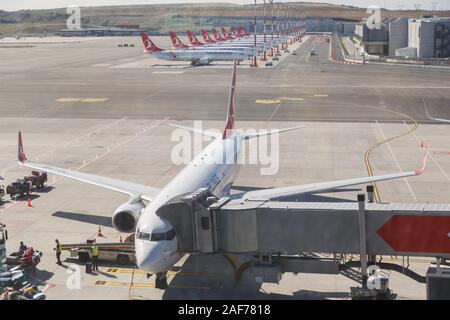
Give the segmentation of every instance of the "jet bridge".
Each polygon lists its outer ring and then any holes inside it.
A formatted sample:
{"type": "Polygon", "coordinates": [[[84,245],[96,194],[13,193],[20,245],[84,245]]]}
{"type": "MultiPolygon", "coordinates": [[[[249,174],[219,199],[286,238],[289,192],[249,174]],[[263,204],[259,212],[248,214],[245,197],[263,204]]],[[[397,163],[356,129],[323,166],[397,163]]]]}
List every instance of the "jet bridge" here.
{"type": "MultiPolygon", "coordinates": [[[[367,268],[369,264],[374,264],[378,255],[434,257],[445,263],[446,259],[450,259],[450,204],[426,204],[398,203],[386,204],[366,203],[364,194],[359,194],[357,202],[295,202],[251,201],[229,198],[218,199],[209,194],[206,189],[201,189],[196,192],[174,198],[156,213],[173,224],[178,236],[180,251],[193,254],[230,254],[248,257],[246,265],[251,267],[257,280],[268,282],[279,282],[282,272],[339,274],[346,266],[342,264],[342,257],[355,254],[360,256],[362,283],[367,279],[367,268]],[[327,254],[320,256],[311,253],[327,254]]],[[[373,198],[369,192],[369,200],[373,198]]]]}

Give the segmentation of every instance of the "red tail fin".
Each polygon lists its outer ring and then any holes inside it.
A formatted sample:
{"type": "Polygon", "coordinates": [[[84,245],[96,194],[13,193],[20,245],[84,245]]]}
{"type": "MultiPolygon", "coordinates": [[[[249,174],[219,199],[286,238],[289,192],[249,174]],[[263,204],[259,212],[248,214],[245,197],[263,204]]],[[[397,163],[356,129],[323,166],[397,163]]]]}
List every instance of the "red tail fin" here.
{"type": "Polygon", "coordinates": [[[200,45],[204,45],[204,43],[200,42],[197,38],[191,31],[187,30],[187,34],[190,44],[194,46],[200,45]]]}
{"type": "Polygon", "coordinates": [[[227,40],[230,39],[230,35],[228,33],[225,28],[222,27],[221,29],[223,36],[223,38],[227,40]]]}
{"type": "Polygon", "coordinates": [[[175,33],[171,31],[169,31],[169,35],[173,44],[173,47],[176,48],[188,48],[188,46],[181,42],[181,40],[177,37],[175,33]]]}
{"type": "Polygon", "coordinates": [[[144,52],[148,52],[163,51],[163,50],[159,48],[153,43],[145,32],[143,32],[142,31],[141,36],[144,46],[144,52]]]}
{"type": "Polygon", "coordinates": [[[207,43],[216,42],[214,41],[213,41],[204,29],[201,29],[200,31],[202,35],[205,42],[207,43]]]}
{"type": "Polygon", "coordinates": [[[234,37],[239,37],[239,34],[236,27],[235,26],[231,26],[230,29],[231,32],[234,37]]]}
{"type": "Polygon", "coordinates": [[[232,75],[230,90],[229,100],[228,107],[228,111],[226,123],[225,127],[223,132],[222,139],[224,139],[228,138],[234,128],[235,117],[234,110],[235,99],[236,91],[236,72],[237,60],[234,60],[232,75]]]}
{"type": "Polygon", "coordinates": [[[21,163],[25,162],[27,160],[26,156],[24,152],[22,138],[21,132],[19,132],[18,135],[18,161],[21,163]]]}
{"type": "Polygon", "coordinates": [[[244,27],[241,26],[240,28],[240,32],[239,32],[241,36],[247,36],[250,34],[247,34],[244,28],[244,27]]]}
{"type": "Polygon", "coordinates": [[[211,30],[214,36],[216,41],[219,41],[224,40],[220,35],[215,28],[212,28],[211,30]]]}

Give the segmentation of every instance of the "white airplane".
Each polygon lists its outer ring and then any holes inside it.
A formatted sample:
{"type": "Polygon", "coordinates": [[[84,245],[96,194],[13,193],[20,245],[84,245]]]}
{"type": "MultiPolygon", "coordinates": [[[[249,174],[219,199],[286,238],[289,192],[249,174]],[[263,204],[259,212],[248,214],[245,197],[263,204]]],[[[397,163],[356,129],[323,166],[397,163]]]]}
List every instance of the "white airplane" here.
{"type": "Polygon", "coordinates": [[[141,36],[144,46],[144,51],[146,54],[150,54],[160,59],[172,61],[191,61],[191,65],[206,65],[214,61],[231,61],[235,60],[240,61],[247,59],[248,55],[247,53],[243,51],[227,49],[219,50],[211,50],[207,48],[195,50],[187,49],[161,50],[149,38],[146,33],[142,32],[141,36]]]}
{"type": "Polygon", "coordinates": [[[170,31],[169,32],[169,36],[171,40],[173,45],[172,49],[184,49],[197,50],[195,51],[202,50],[224,50],[241,51],[243,52],[248,56],[246,57],[254,55],[254,52],[253,47],[247,46],[229,46],[225,44],[222,46],[215,46],[201,47],[192,45],[187,45],[182,42],[174,32],[170,31]]]}
{"type": "MultiPolygon", "coordinates": [[[[211,132],[172,124],[173,126],[186,129],[192,132],[212,137],[214,140],[188,165],[162,189],[155,188],[124,181],[56,167],[28,161],[23,148],[21,132],[18,137],[18,161],[20,165],[54,174],[115,191],[131,196],[129,201],[121,205],[112,216],[112,225],[121,232],[136,232],[135,244],[137,264],[139,268],[150,274],[156,274],[158,279],[164,279],[166,273],[184,254],[178,246],[177,232],[170,223],[156,214],[159,208],[167,202],[177,196],[196,191],[201,188],[207,188],[210,193],[219,198],[229,195],[230,189],[237,173],[238,165],[232,161],[218,161],[218,155],[227,159],[238,159],[241,149],[241,141],[262,136],[294,130],[302,127],[273,130],[262,133],[243,133],[235,128],[236,60],[233,69],[229,96],[227,117],[224,128],[221,134],[212,134],[211,132]]],[[[422,167],[417,170],[384,175],[285,187],[257,190],[248,192],[242,195],[243,201],[262,200],[271,200],[308,193],[329,191],[337,188],[406,177],[419,175],[424,171],[428,152],[428,148],[423,161],[422,167]]]]}

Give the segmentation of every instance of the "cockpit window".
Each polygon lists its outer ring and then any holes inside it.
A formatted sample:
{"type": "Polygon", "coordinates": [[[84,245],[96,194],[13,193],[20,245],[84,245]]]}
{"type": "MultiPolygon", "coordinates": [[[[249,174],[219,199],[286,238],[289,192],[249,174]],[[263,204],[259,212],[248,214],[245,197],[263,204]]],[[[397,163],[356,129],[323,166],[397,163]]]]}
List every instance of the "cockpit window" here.
{"type": "Polygon", "coordinates": [[[138,235],[138,239],[143,240],[150,240],[150,235],[149,233],[139,232],[138,235]]]}
{"type": "Polygon", "coordinates": [[[151,241],[157,241],[168,240],[172,240],[175,236],[175,230],[173,229],[169,230],[169,231],[161,233],[152,233],[151,237],[151,241]]]}

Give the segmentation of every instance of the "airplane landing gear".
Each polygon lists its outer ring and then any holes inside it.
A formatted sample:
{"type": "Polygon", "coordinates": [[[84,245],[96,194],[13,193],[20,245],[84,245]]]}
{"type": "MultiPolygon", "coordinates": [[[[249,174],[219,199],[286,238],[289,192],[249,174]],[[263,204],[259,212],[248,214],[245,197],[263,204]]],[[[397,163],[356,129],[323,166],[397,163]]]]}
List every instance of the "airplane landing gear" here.
{"type": "Polygon", "coordinates": [[[167,278],[167,274],[165,273],[158,273],[157,275],[156,273],[155,283],[155,287],[159,289],[165,289],[168,287],[167,278]]]}

